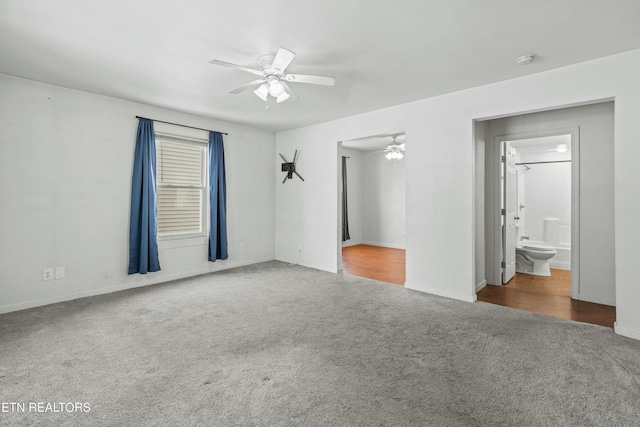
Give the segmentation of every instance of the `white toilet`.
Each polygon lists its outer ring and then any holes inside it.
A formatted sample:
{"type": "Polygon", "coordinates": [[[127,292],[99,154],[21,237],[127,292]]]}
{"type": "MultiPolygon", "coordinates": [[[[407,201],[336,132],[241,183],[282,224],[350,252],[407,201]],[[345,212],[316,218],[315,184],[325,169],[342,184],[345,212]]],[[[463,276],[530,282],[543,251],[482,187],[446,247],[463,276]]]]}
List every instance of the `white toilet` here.
{"type": "Polygon", "coordinates": [[[516,272],[542,276],[551,276],[550,272],[549,259],[556,255],[556,248],[539,243],[525,241],[516,246],[516,272]]]}

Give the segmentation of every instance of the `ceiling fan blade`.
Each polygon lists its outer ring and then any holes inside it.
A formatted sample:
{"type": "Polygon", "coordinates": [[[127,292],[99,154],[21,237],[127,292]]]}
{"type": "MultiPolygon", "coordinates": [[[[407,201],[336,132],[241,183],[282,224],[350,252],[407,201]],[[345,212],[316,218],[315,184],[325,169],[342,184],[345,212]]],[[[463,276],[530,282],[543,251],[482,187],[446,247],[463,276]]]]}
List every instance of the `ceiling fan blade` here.
{"type": "Polygon", "coordinates": [[[305,83],[312,84],[331,86],[335,85],[335,77],[319,76],[311,75],[291,74],[287,74],[281,78],[289,82],[305,83]]]}
{"type": "Polygon", "coordinates": [[[229,92],[230,93],[235,94],[239,93],[248,89],[259,85],[267,81],[265,80],[267,79],[258,79],[260,80],[255,80],[246,84],[243,85],[229,92]]]}
{"type": "Polygon", "coordinates": [[[282,73],[283,73],[295,57],[296,55],[295,53],[283,48],[279,48],[279,49],[273,61],[271,68],[282,73]]]}
{"type": "Polygon", "coordinates": [[[214,59],[208,62],[211,64],[228,67],[231,68],[247,72],[260,76],[264,77],[266,75],[260,70],[258,70],[226,62],[214,59]]]}
{"type": "Polygon", "coordinates": [[[299,98],[297,95],[285,81],[281,81],[281,82],[285,89],[287,93],[293,97],[295,102],[296,101],[300,99],[299,98]]]}

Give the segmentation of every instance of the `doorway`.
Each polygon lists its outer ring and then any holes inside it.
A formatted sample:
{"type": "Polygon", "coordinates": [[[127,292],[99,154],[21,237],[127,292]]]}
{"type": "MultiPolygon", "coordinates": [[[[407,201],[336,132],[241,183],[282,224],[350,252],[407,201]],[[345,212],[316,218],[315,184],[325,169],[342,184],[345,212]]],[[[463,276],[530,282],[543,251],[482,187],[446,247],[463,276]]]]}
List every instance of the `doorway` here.
{"type": "Polygon", "coordinates": [[[345,273],[387,282],[403,285],[405,280],[405,205],[405,135],[401,132],[386,134],[381,134],[339,142],[339,170],[338,203],[339,209],[338,262],[341,270],[345,273]]]}
{"type": "Polygon", "coordinates": [[[519,273],[518,282],[523,286],[530,283],[533,288],[537,286],[550,292],[560,292],[576,298],[579,294],[579,204],[580,185],[579,166],[579,129],[575,128],[570,131],[559,131],[525,135],[509,135],[497,138],[501,149],[501,221],[502,237],[501,284],[506,285],[519,273]],[[573,264],[577,274],[570,274],[573,264]]]}
{"type": "Polygon", "coordinates": [[[502,245],[502,285],[512,288],[568,298],[579,294],[579,274],[571,275],[572,257],[574,265],[579,262],[579,245],[572,243],[572,237],[579,236],[579,176],[576,172],[579,168],[579,133],[577,128],[570,133],[562,133],[542,136],[532,135],[525,137],[508,136],[500,137],[502,193],[501,197],[502,245]]]}
{"type": "Polygon", "coordinates": [[[570,292],[562,291],[557,283],[538,275],[525,276],[531,283],[537,282],[536,294],[515,304],[518,308],[578,320],[576,310],[588,315],[606,311],[604,319],[594,323],[612,326],[615,319],[615,274],[613,190],[613,101],[476,122],[476,232],[475,283],[478,300],[494,297],[494,302],[512,306],[517,292],[510,280],[516,269],[518,255],[510,249],[525,242],[552,243],[556,252],[549,262],[550,272],[563,274],[563,280],[571,282],[570,292]],[[546,180],[546,193],[568,206],[560,210],[535,209],[535,194],[521,204],[518,198],[518,179],[526,181],[546,180]],[[555,140],[556,158],[544,159],[541,154],[522,153],[544,143],[546,139],[565,137],[565,141],[555,140]],[[552,295],[564,299],[557,303],[538,301],[545,287],[566,295],[552,295]],[[564,168],[566,173],[562,185],[557,182],[559,169],[564,168]],[[501,161],[512,157],[510,172],[501,161]],[[567,144],[567,150],[561,155],[556,148],[567,144]],[[505,192],[506,177],[511,177],[512,184],[505,192]],[[559,309],[555,314],[543,310],[553,306],[559,309]],[[505,195],[513,197],[505,202],[505,195]],[[533,309],[537,303],[542,309],[533,309]],[[549,184],[554,178],[556,185],[549,184]],[[558,161],[563,163],[541,163],[558,161]]]}

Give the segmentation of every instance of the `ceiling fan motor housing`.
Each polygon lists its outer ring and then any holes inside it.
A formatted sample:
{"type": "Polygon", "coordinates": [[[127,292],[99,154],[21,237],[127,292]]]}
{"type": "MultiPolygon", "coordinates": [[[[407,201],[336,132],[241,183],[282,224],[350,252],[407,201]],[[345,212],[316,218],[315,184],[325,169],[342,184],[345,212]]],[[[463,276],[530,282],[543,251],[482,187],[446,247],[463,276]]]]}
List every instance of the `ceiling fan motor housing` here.
{"type": "Polygon", "coordinates": [[[274,69],[272,67],[273,62],[275,58],[275,54],[267,54],[262,56],[258,59],[258,63],[261,69],[265,74],[267,76],[276,76],[280,77],[284,74],[281,72],[279,73],[274,69]]]}

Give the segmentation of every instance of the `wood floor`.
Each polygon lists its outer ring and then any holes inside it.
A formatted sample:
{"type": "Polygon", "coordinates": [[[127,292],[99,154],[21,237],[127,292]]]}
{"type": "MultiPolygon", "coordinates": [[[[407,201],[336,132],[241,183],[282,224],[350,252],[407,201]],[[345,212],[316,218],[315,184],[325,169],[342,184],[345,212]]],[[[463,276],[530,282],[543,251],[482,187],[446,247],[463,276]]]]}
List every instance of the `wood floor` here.
{"type": "MultiPolygon", "coordinates": [[[[478,300],[560,318],[612,327],[615,321],[615,307],[574,300],[570,299],[571,291],[571,272],[567,270],[551,269],[552,277],[535,276],[518,273],[506,286],[496,286],[488,285],[477,294],[478,300]]],[[[343,269],[345,273],[400,285],[405,283],[405,250],[366,245],[355,245],[342,248],[343,269]]]]}
{"type": "Polygon", "coordinates": [[[400,285],[404,285],[405,281],[405,250],[388,248],[368,245],[355,245],[353,246],[343,247],[342,252],[343,270],[345,273],[400,285]]]}
{"type": "Polygon", "coordinates": [[[488,285],[477,294],[478,300],[551,316],[609,327],[613,327],[615,320],[615,307],[571,299],[571,272],[567,270],[551,269],[551,277],[536,276],[518,273],[510,282],[503,286],[496,286],[488,285]]]}

